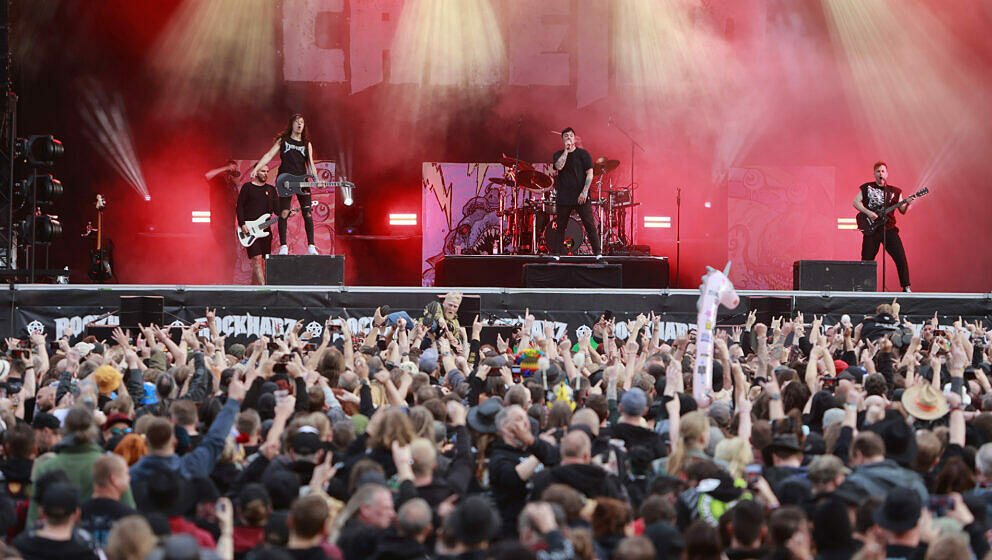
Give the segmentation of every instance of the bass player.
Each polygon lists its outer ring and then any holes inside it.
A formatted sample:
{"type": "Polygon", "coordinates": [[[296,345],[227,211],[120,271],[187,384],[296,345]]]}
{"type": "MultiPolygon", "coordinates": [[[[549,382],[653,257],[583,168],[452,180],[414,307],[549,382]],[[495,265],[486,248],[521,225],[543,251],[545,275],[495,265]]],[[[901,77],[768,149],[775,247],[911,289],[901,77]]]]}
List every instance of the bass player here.
{"type": "MultiPolygon", "coordinates": [[[[887,164],[883,161],[877,161],[873,167],[875,180],[861,185],[852,206],[873,221],[879,219],[881,212],[887,207],[899,204],[896,208],[900,213],[905,214],[911,201],[902,199],[902,192],[899,188],[889,185],[887,181],[887,164]]],[[[908,266],[905,252],[896,223],[895,212],[891,212],[885,225],[863,236],[861,259],[865,261],[875,259],[881,244],[885,244],[884,250],[892,257],[897,269],[901,287],[904,292],[911,292],[908,266]]]]}
{"type": "MultiPolygon", "coordinates": [[[[246,221],[252,220],[264,214],[276,214],[279,210],[279,199],[275,187],[267,183],[267,179],[269,170],[267,165],[261,165],[253,175],[251,181],[244,184],[241,188],[237,200],[236,211],[238,226],[244,233],[248,233],[246,221]]],[[[272,240],[270,235],[256,239],[246,249],[252,268],[252,284],[265,285],[264,256],[270,253],[272,240]]]]}

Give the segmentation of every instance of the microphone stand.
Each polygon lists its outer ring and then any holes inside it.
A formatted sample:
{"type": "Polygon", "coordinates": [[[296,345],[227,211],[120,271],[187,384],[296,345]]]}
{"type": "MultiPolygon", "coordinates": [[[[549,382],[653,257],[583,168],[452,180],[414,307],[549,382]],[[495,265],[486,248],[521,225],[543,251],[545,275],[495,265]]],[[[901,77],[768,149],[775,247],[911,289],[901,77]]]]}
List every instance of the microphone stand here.
{"type": "Polygon", "coordinates": [[[676,222],[677,228],[676,251],[676,265],[675,288],[679,289],[680,257],[680,224],[681,222],[680,217],[681,195],[681,187],[677,187],[677,199],[676,197],[677,210],[676,222]]]}
{"type": "MultiPolygon", "coordinates": [[[[887,223],[882,222],[883,234],[881,257],[882,261],[882,292],[886,292],[886,264],[887,242],[887,223]]],[[[889,195],[889,185],[887,181],[886,182],[883,193],[883,201],[882,210],[884,211],[888,205],[889,195]]],[[[880,220],[886,220],[885,216],[880,216],[880,220]]]]}
{"type": "Polygon", "coordinates": [[[624,128],[618,125],[611,115],[609,124],[622,133],[631,143],[631,180],[630,187],[631,193],[630,198],[631,234],[630,245],[634,246],[634,234],[635,230],[634,223],[634,216],[635,210],[633,205],[634,201],[633,192],[635,185],[634,181],[635,177],[634,173],[635,169],[635,148],[639,148],[642,152],[646,152],[643,146],[638,143],[624,128]]]}

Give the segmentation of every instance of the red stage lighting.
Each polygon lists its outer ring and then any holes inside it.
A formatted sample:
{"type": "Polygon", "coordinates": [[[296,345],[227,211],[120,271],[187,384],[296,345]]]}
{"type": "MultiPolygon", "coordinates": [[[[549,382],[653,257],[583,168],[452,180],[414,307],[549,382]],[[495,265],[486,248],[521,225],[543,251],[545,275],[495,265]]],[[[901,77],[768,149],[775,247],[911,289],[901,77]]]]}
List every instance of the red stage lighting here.
{"type": "Polygon", "coordinates": [[[192,223],[210,223],[210,211],[192,211],[192,223]]]}

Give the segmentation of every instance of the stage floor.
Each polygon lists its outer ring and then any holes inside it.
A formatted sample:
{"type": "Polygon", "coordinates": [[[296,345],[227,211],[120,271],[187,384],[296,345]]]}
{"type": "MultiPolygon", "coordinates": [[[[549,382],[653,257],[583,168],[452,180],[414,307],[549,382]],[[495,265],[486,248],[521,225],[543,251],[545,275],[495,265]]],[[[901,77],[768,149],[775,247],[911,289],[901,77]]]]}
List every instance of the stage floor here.
{"type": "MultiPolygon", "coordinates": [[[[291,286],[269,287],[234,285],[14,285],[0,292],[0,308],[9,310],[0,321],[0,335],[24,337],[30,332],[42,332],[59,337],[67,325],[79,332],[94,319],[118,309],[121,295],[162,296],[165,314],[162,323],[185,324],[203,318],[207,307],[216,308],[222,331],[233,340],[246,341],[257,335],[280,333],[299,320],[316,333],[328,317],[345,317],[358,328],[365,328],[378,305],[389,305],[393,311],[405,311],[415,318],[420,316],[425,305],[453,288],[350,286],[291,286]]],[[[519,324],[527,309],[536,316],[538,326],[550,321],[558,332],[573,337],[575,327],[592,324],[605,309],[614,312],[619,322],[635,318],[638,313],[653,312],[661,316],[666,333],[681,332],[695,324],[698,289],[621,289],[613,290],[462,287],[464,294],[478,295],[476,311],[463,302],[463,325],[469,324],[476,313],[490,323],[519,324]]],[[[903,316],[919,326],[937,311],[941,325],[951,325],[959,316],[992,325],[992,293],[914,293],[775,291],[741,290],[741,304],[734,310],[721,309],[717,322],[722,325],[742,325],[749,310],[757,310],[761,321],[769,321],[772,315],[792,316],[800,310],[810,322],[814,315],[825,315],[827,324],[836,323],[844,313],[855,319],[874,312],[875,306],[899,298],[903,316]]],[[[118,318],[114,314],[99,322],[117,325],[118,318]]]]}
{"type": "MultiPolygon", "coordinates": [[[[623,289],[664,289],[669,287],[669,262],[667,257],[649,256],[604,256],[601,260],[591,256],[563,256],[557,261],[547,255],[444,255],[436,265],[435,285],[450,287],[486,287],[498,283],[509,288],[522,288],[526,286],[525,268],[531,265],[613,265],[619,265],[621,278],[620,285],[623,289]]],[[[558,280],[563,283],[554,285],[574,285],[575,278],[564,272],[558,280]]]]}

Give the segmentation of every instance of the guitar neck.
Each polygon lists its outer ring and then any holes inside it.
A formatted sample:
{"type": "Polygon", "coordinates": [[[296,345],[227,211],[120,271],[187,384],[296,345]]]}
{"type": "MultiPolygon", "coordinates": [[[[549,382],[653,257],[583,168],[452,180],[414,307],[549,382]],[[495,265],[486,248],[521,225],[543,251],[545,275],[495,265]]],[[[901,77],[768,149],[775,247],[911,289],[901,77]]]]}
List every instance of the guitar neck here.
{"type": "Polygon", "coordinates": [[[97,235],[98,233],[97,242],[97,251],[102,250],[102,210],[98,210],[98,218],[97,235]]]}

